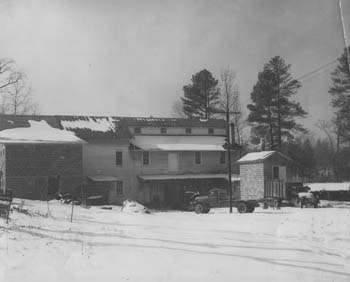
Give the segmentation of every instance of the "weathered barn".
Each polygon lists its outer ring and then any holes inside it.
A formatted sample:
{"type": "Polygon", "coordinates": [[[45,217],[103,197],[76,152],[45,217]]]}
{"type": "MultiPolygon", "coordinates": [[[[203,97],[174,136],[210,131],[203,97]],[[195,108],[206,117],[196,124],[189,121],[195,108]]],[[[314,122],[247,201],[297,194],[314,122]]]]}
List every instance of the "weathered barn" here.
{"type": "Polygon", "coordinates": [[[301,174],[299,168],[291,159],[279,152],[275,151],[263,151],[259,152],[249,153],[237,161],[240,167],[240,198],[245,200],[254,199],[261,199],[265,197],[271,197],[286,198],[288,186],[295,185],[302,182],[301,174]]]}
{"type": "Polygon", "coordinates": [[[72,192],[80,187],[82,182],[82,147],[83,141],[78,138],[71,132],[60,130],[55,118],[42,116],[38,117],[18,116],[1,116],[0,119],[0,157],[1,184],[2,188],[12,189],[15,197],[33,199],[46,199],[48,190],[54,190],[62,192],[72,192]]]}

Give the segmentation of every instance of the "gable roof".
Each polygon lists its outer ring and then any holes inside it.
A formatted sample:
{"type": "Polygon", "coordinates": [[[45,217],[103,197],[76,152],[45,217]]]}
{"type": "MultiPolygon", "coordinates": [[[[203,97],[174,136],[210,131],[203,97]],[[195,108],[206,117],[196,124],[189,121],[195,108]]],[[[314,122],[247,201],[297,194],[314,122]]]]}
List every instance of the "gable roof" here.
{"type": "Polygon", "coordinates": [[[270,157],[275,154],[278,154],[284,158],[288,160],[290,160],[288,157],[281,153],[277,151],[262,151],[260,152],[254,152],[246,154],[246,155],[237,161],[237,163],[257,163],[262,162],[270,157]]]}
{"type": "Polygon", "coordinates": [[[23,127],[30,127],[30,123],[29,122],[30,120],[37,121],[46,121],[48,125],[49,125],[54,128],[61,128],[60,124],[57,120],[55,116],[41,115],[0,115],[0,128],[1,132],[3,130],[16,128],[23,127]]]}
{"type": "Polygon", "coordinates": [[[72,131],[79,137],[83,139],[130,139],[133,135],[131,134],[122,118],[118,117],[106,116],[56,116],[57,120],[59,121],[62,128],[66,130],[72,131]]]}
{"type": "Polygon", "coordinates": [[[0,115],[0,131],[3,130],[21,127],[30,127],[29,120],[40,121],[45,121],[49,125],[54,128],[66,130],[74,132],[80,139],[131,139],[133,135],[128,128],[138,126],[143,127],[147,126],[152,127],[206,127],[225,128],[226,124],[223,119],[210,119],[188,118],[164,118],[142,117],[128,117],[106,116],[90,116],[68,115],[0,115]]]}
{"type": "Polygon", "coordinates": [[[45,120],[37,121],[32,120],[28,120],[30,127],[19,127],[7,129],[0,131],[0,142],[8,144],[11,143],[83,143],[84,141],[77,137],[73,132],[52,127],[45,120]]]}
{"type": "Polygon", "coordinates": [[[206,127],[225,128],[226,124],[225,120],[221,119],[211,119],[189,118],[166,118],[144,117],[124,117],[122,118],[128,126],[132,126],[167,127],[206,127]]]}

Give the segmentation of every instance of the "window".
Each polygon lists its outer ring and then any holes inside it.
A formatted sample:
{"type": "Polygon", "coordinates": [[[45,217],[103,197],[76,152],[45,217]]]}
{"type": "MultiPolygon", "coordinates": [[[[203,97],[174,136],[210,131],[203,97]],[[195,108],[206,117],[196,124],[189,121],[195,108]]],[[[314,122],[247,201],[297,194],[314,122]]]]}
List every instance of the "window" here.
{"type": "Polygon", "coordinates": [[[150,159],[149,152],[147,151],[143,151],[142,154],[142,159],[143,165],[148,165],[150,163],[150,159]]]}
{"type": "Polygon", "coordinates": [[[120,197],[121,196],[123,196],[123,182],[121,181],[116,181],[116,187],[115,185],[116,189],[116,195],[120,197]]]}
{"type": "Polygon", "coordinates": [[[273,179],[279,179],[279,167],[277,166],[273,166],[273,179]]]}
{"type": "Polygon", "coordinates": [[[141,128],[139,127],[135,127],[134,130],[135,135],[136,134],[140,134],[141,132],[141,128]]]}
{"type": "Polygon", "coordinates": [[[162,128],[160,129],[161,133],[162,134],[166,134],[167,132],[167,128],[162,128]]]}
{"type": "Polygon", "coordinates": [[[117,151],[116,154],[116,165],[122,165],[122,152],[121,151],[117,151]]]}
{"type": "Polygon", "coordinates": [[[214,134],[214,129],[212,128],[208,128],[208,134],[212,134],[210,135],[214,134]]]}
{"type": "Polygon", "coordinates": [[[186,128],[185,132],[186,130],[186,134],[191,134],[192,132],[192,128],[186,128]]]}
{"type": "Polygon", "coordinates": [[[226,160],[226,154],[223,150],[223,152],[220,152],[220,164],[225,164],[226,160]]]}
{"type": "Polygon", "coordinates": [[[195,152],[195,164],[201,164],[201,152],[195,152]]]}

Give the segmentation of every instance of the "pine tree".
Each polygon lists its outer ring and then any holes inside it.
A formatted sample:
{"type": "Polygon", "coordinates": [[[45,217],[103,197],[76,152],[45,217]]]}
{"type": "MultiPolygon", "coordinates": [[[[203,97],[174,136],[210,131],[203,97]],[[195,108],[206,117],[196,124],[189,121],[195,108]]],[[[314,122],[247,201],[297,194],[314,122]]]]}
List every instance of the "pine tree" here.
{"type": "Polygon", "coordinates": [[[283,141],[294,138],[293,133],[300,132],[305,132],[306,130],[303,126],[296,122],[296,118],[305,117],[307,114],[298,102],[291,99],[297,92],[301,85],[299,81],[292,78],[290,71],[291,65],[287,64],[281,57],[277,56],[271,59],[264,67],[262,71],[258,75],[258,81],[254,87],[251,96],[252,104],[248,105],[249,112],[248,120],[252,125],[252,142],[256,144],[262,139],[266,140],[269,145],[270,149],[275,149],[282,150],[283,141]]]}
{"type": "Polygon", "coordinates": [[[335,117],[334,122],[337,128],[340,143],[344,144],[345,143],[350,147],[350,82],[349,59],[350,47],[347,47],[341,56],[338,60],[338,64],[335,70],[331,73],[332,85],[329,90],[329,92],[332,96],[332,105],[335,110],[335,117]]]}
{"type": "Polygon", "coordinates": [[[192,83],[183,87],[184,97],[181,98],[183,103],[183,109],[186,116],[191,117],[198,117],[207,119],[211,117],[215,112],[217,106],[219,102],[219,97],[218,80],[214,78],[208,70],[205,69],[192,76],[192,83]]]}

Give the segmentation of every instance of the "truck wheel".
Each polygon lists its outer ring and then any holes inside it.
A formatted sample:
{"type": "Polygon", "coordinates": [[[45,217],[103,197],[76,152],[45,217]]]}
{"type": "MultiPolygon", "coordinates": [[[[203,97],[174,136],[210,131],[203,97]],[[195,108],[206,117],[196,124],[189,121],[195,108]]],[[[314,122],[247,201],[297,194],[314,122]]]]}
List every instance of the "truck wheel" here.
{"type": "Polygon", "coordinates": [[[248,210],[247,204],[243,202],[241,202],[237,205],[237,209],[239,213],[246,213],[248,210]]]}
{"type": "Polygon", "coordinates": [[[195,213],[200,214],[200,213],[204,213],[205,209],[203,205],[204,204],[198,203],[196,205],[195,203],[194,209],[195,213]]]}
{"type": "Polygon", "coordinates": [[[251,205],[248,205],[247,210],[248,213],[253,213],[255,209],[255,206],[251,205]]]}

